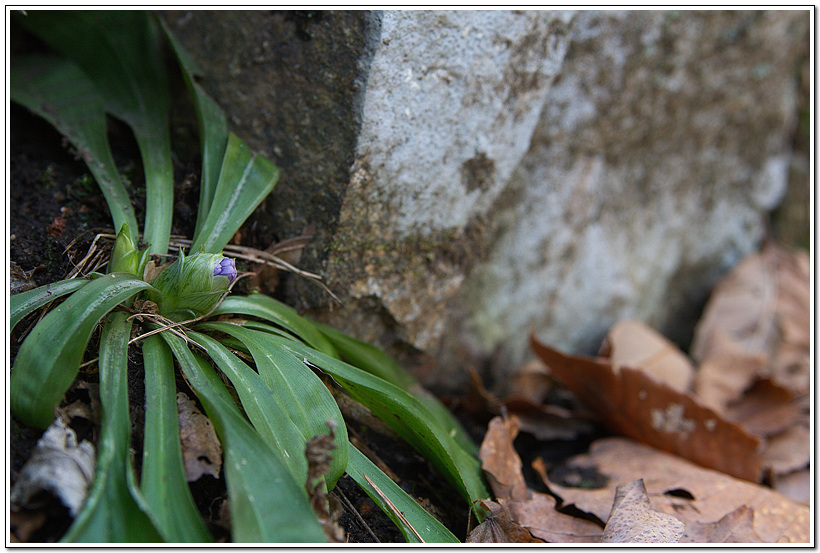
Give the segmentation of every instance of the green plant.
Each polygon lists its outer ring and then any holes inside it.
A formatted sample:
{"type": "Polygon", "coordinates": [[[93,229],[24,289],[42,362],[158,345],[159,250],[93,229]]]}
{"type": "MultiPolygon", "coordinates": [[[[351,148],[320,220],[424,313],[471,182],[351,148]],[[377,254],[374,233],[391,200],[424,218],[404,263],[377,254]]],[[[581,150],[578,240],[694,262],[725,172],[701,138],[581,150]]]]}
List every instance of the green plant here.
{"type": "Polygon", "coordinates": [[[72,542],[205,542],[212,539],[196,508],[184,476],[177,421],[175,371],[177,367],[209,416],[222,443],[234,542],[323,542],[326,536],[312,505],[326,501],[323,495],[347,472],[395,522],[408,541],[457,541],[449,531],[405,493],[349,442],[342,413],[322,378],[330,379],[388,424],[439,470],[482,519],[475,502],[488,496],[475,446],[452,415],[381,350],[299,315],[295,310],[265,295],[227,296],[236,273],[221,254],[229,239],[277,183],[278,169],[228,131],[224,114],[194,79],[198,69],[157,19],[143,11],[31,12],[17,15],[17,21],[56,53],[13,57],[10,72],[12,98],[55,125],[82,156],[105,196],[117,233],[107,275],[97,273],[58,282],[13,296],[10,305],[11,328],[37,309],[48,309],[20,346],[10,377],[11,411],[21,423],[46,428],[85,358],[97,354],[102,412],[95,477],[85,504],[63,539],[72,542]],[[147,279],[150,254],[167,255],[172,218],[173,193],[168,115],[170,99],[161,47],[168,41],[194,101],[201,136],[202,168],[199,214],[189,256],[182,256],[153,279],[147,279]],[[106,132],[106,113],[125,121],[134,132],[145,166],[147,198],[142,250],[135,213],[113,160],[106,132]],[[141,356],[145,372],[145,431],[141,472],[137,475],[131,462],[127,378],[129,354],[141,356]],[[314,478],[304,452],[312,439],[329,433],[331,461],[321,477],[314,478]],[[101,325],[98,352],[87,352],[92,333],[101,325]]]}

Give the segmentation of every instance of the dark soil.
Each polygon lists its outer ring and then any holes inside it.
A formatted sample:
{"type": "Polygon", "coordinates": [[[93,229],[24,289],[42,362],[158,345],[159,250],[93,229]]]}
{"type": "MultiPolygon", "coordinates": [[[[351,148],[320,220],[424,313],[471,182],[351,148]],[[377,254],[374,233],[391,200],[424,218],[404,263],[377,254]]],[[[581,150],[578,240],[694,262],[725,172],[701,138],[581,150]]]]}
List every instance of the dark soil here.
{"type": "MultiPolygon", "coordinates": [[[[107,206],[98,188],[83,164],[65,144],[60,134],[49,125],[13,103],[10,112],[10,258],[16,292],[64,279],[76,262],[86,254],[96,234],[113,232],[107,206]]],[[[456,536],[463,540],[466,535],[469,509],[466,503],[432,468],[426,461],[398,438],[379,434],[357,424],[350,428],[375,457],[399,476],[399,485],[444,522],[456,536]]],[[[331,495],[335,514],[350,543],[403,542],[404,538],[391,521],[349,477],[343,477],[331,495]]],[[[59,540],[71,524],[71,516],[56,498],[48,498],[40,508],[11,511],[11,541],[31,543],[52,543],[59,540]]],[[[118,168],[127,179],[140,225],[144,210],[143,179],[138,150],[127,128],[112,119],[110,123],[110,136],[118,168]]],[[[223,478],[206,476],[191,484],[192,494],[216,541],[230,541],[230,532],[223,520],[224,504],[227,494],[223,478]]],[[[188,236],[192,233],[198,197],[198,171],[195,161],[175,160],[176,206],[173,232],[188,236]]],[[[129,371],[129,397],[132,413],[133,458],[138,472],[144,421],[144,384],[140,357],[133,349],[129,371]]],[[[12,417],[10,423],[10,463],[9,486],[13,485],[43,431],[22,425],[12,417]]],[[[64,400],[63,406],[78,401],[92,405],[96,400],[97,373],[93,365],[79,373],[77,381],[64,400]]],[[[9,367],[13,363],[19,344],[36,321],[36,312],[19,324],[9,338],[9,367]]],[[[80,439],[97,440],[97,423],[75,416],[70,423],[80,439]]],[[[176,385],[191,397],[195,397],[180,377],[176,385]]]]}

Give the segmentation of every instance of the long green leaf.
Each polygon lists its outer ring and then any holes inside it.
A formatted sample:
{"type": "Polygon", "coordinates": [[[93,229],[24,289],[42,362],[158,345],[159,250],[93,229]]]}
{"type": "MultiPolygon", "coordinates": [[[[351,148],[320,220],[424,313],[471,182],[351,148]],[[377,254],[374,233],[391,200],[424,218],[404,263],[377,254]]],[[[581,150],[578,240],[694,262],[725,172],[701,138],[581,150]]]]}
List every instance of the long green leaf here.
{"type": "Polygon", "coordinates": [[[374,346],[351,337],[333,328],[310,319],[306,319],[318,329],[333,345],[345,361],[355,366],[389,382],[407,391],[416,386],[417,382],[413,376],[401,368],[396,361],[380,349],[374,346]]]}
{"type": "Polygon", "coordinates": [[[51,124],[68,139],[83,159],[100,187],[108,205],[116,230],[127,222],[132,242],[138,243],[137,224],[132,204],[119,175],[111,150],[106,129],[106,118],[103,100],[93,83],[78,66],[68,60],[54,57],[34,56],[21,57],[15,56],[11,59],[10,88],[12,100],[26,107],[51,124]]]}
{"type": "Polygon", "coordinates": [[[273,391],[265,385],[258,373],[251,368],[218,341],[204,334],[189,332],[187,336],[205,348],[208,355],[233,384],[243,408],[249,419],[265,442],[272,448],[287,467],[296,482],[306,482],[308,473],[307,460],[304,454],[306,441],[304,434],[289,417],[275,397],[273,391]]]}
{"type": "Polygon", "coordinates": [[[392,383],[408,392],[421,402],[464,449],[474,455],[478,454],[479,449],[452,413],[441,404],[438,399],[421,386],[411,374],[406,371],[392,358],[379,348],[346,335],[338,330],[314,321],[310,321],[328,338],[344,360],[354,366],[392,383]]]}
{"type": "Polygon", "coordinates": [[[344,420],[335,399],[316,374],[271,338],[271,334],[250,330],[233,324],[223,323],[205,323],[199,327],[219,331],[239,339],[248,347],[255,362],[258,373],[286,414],[302,432],[305,441],[318,435],[327,433],[327,421],[335,423],[336,429],[334,442],[337,447],[333,452],[328,474],[325,477],[328,489],[332,489],[337,481],[344,473],[347,463],[347,433],[344,420]]]}
{"type": "Polygon", "coordinates": [[[200,198],[194,237],[198,236],[206,219],[213,201],[218,178],[228,142],[229,132],[225,113],[195,80],[195,75],[201,75],[201,70],[170,31],[162,20],[159,21],[176,55],[189,91],[193,98],[198,122],[202,155],[202,174],[200,186],[200,198]]]}
{"type": "Polygon", "coordinates": [[[70,10],[60,11],[32,10],[17,19],[20,23],[55,50],[78,64],[93,82],[104,100],[106,111],[125,122],[131,127],[141,152],[146,178],[146,212],[143,238],[150,246],[150,253],[164,254],[167,250],[173,213],[173,165],[171,156],[169,123],[170,97],[162,51],[161,35],[155,20],[148,12],[123,10],[113,11],[98,10],[94,11],[70,10]]]}
{"type": "Polygon", "coordinates": [[[99,371],[100,375],[100,397],[102,406],[101,429],[94,480],[83,508],[62,540],[69,542],[158,542],[163,541],[147,511],[146,506],[135,485],[130,455],[130,423],[127,385],[128,351],[131,323],[126,320],[127,313],[119,312],[112,315],[103,327],[100,343],[99,371]]]}
{"type": "Polygon", "coordinates": [[[304,485],[296,483],[285,465],[241,414],[218,375],[200,356],[191,352],[183,340],[165,331],[162,336],[170,346],[187,380],[201,401],[222,442],[225,459],[223,466],[225,472],[231,512],[232,536],[235,542],[325,542],[324,533],[309,503],[304,485]]]}
{"type": "Polygon", "coordinates": [[[25,424],[45,429],[53,418],[53,408],[61,399],[76,376],[82,357],[94,328],[101,319],[118,304],[151,286],[130,274],[114,273],[93,280],[75,292],[42,319],[25,339],[16,357],[10,379],[11,412],[25,424]]]}
{"type": "Polygon", "coordinates": [[[76,291],[83,287],[90,280],[83,278],[65,280],[43,286],[14,295],[10,297],[10,330],[13,330],[16,325],[25,317],[39,308],[58,298],[76,291]]]}
{"type": "Polygon", "coordinates": [[[317,351],[296,341],[290,341],[271,335],[270,339],[278,342],[291,351],[299,358],[329,374],[356,400],[363,404],[392,428],[436,467],[440,472],[471,505],[490,496],[483,479],[483,473],[479,461],[460,446],[447,431],[443,429],[428,409],[415,398],[394,385],[337,359],[317,351]]]}
{"type": "Polygon", "coordinates": [[[338,353],[329,340],[310,323],[298,314],[295,309],[267,296],[258,293],[247,296],[228,296],[213,313],[214,316],[229,314],[235,315],[239,314],[256,317],[271,322],[288,330],[312,347],[331,356],[338,357],[338,353]]]}
{"type": "Polygon", "coordinates": [[[246,144],[234,134],[230,133],[213,199],[208,215],[191,247],[191,251],[197,252],[201,249],[208,253],[219,253],[253,211],[273,189],[279,177],[279,169],[263,157],[252,154],[246,144]]]}
{"type": "Polygon", "coordinates": [[[419,539],[367,480],[368,478],[393,504],[409,524],[421,537],[425,543],[459,543],[458,539],[439,521],[423,508],[363,454],[351,444],[347,472],[377,505],[387,514],[400,530],[409,543],[418,543],[419,539]]]}
{"type": "Polygon", "coordinates": [[[180,442],[173,357],[170,350],[160,336],[152,335],[144,340],[142,347],[145,375],[145,426],[141,486],[141,491],[166,540],[170,542],[198,543],[214,541],[198,511],[186,479],[180,442]]]}

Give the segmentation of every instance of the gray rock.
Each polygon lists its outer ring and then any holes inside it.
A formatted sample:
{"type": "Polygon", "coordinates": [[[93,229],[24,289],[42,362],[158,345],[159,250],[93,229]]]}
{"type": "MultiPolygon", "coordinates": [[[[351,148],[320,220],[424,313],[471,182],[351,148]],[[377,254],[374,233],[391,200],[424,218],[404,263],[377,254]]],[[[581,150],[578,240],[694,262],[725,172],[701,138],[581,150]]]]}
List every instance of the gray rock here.
{"type": "Polygon", "coordinates": [[[776,206],[786,186],[796,111],[796,83],[809,20],[807,11],[663,12],[396,11],[376,12],[196,12],[164,14],[173,29],[206,72],[203,82],[229,113],[235,132],[281,167],[283,179],[247,228],[245,241],[259,247],[296,234],[313,221],[318,233],[300,262],[304,269],[321,272],[345,305],[333,307],[322,293],[299,279],[289,279],[285,290],[293,304],[354,335],[381,345],[410,365],[425,383],[440,391],[464,388],[468,366],[482,363],[494,352],[492,373],[499,386],[526,356],[529,330],[552,345],[571,351],[593,351],[609,326],[621,317],[640,318],[684,344],[691,333],[693,318],[710,285],[761,240],[765,213],[776,206]]]}
{"type": "MultiPolygon", "coordinates": [[[[758,244],[764,233],[764,213],[776,206],[786,186],[790,155],[789,142],[795,123],[795,58],[806,16],[783,12],[676,13],[672,12],[585,12],[574,20],[572,44],[559,77],[553,85],[530,149],[505,193],[507,197],[495,215],[501,224],[487,260],[473,271],[462,296],[468,306],[467,335],[477,349],[507,348],[506,360],[514,366],[523,357],[530,328],[545,342],[568,351],[594,352],[609,327],[621,318],[640,318],[683,344],[688,341],[696,312],[713,282],[758,244]]],[[[506,367],[501,365],[496,376],[502,378],[506,367]]]]}

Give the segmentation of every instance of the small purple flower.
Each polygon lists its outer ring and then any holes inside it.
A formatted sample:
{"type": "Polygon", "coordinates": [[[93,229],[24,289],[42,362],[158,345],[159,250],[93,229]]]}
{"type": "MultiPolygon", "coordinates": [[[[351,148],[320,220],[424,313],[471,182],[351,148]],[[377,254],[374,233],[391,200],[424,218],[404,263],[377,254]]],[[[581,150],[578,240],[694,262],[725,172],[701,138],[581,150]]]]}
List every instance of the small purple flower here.
{"type": "Polygon", "coordinates": [[[213,272],[213,276],[226,276],[229,278],[229,282],[232,283],[237,277],[237,272],[234,260],[226,257],[221,260],[214,268],[213,272]]]}

